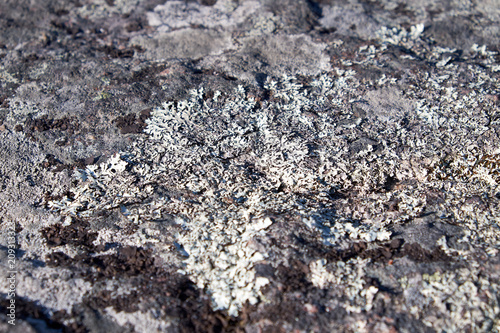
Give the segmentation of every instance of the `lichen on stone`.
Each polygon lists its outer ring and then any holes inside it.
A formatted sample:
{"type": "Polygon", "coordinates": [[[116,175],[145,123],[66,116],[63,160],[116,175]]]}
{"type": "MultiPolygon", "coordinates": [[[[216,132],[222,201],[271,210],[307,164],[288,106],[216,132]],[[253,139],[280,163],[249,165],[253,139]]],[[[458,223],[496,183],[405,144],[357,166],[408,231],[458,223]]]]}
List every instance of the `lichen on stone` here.
{"type": "MultiPolygon", "coordinates": [[[[439,331],[446,330],[457,332],[466,330],[482,332],[496,331],[500,329],[500,323],[498,319],[500,308],[496,295],[499,287],[497,283],[492,283],[487,279],[481,276],[477,268],[471,269],[460,269],[454,272],[449,272],[429,274],[423,274],[421,282],[422,286],[418,290],[420,316],[426,325],[439,331]],[[441,317],[426,313],[436,307],[441,317]]],[[[405,306],[411,307],[415,297],[408,294],[413,292],[409,290],[404,292],[408,301],[405,306]]]]}
{"type": "MultiPolygon", "coordinates": [[[[215,308],[228,310],[234,316],[245,302],[257,303],[260,287],[267,283],[267,278],[256,277],[252,267],[256,263],[265,259],[266,255],[247,246],[251,238],[265,236],[264,230],[272,223],[267,212],[285,212],[295,210],[306,220],[317,219],[309,226],[324,233],[325,240],[333,244],[345,238],[361,239],[369,242],[388,239],[390,233],[381,225],[356,227],[333,216],[326,218],[316,212],[317,208],[301,206],[298,196],[306,191],[328,192],[330,187],[327,179],[336,176],[341,170],[324,167],[330,157],[343,152],[334,139],[335,131],[338,126],[331,116],[332,109],[341,104],[348,77],[340,75],[337,79],[324,75],[312,81],[309,89],[289,76],[279,81],[269,80],[265,85],[272,95],[272,101],[257,101],[240,86],[235,90],[234,94],[223,99],[217,91],[207,100],[203,87],[192,91],[187,101],[167,102],[152,112],[145,132],[150,135],[148,139],[138,142],[133,150],[115,155],[99,165],[91,165],[75,174],[78,186],[72,189],[73,196],[56,201],[48,201],[48,207],[66,214],[89,216],[100,210],[118,210],[129,222],[138,223],[165,219],[166,214],[178,216],[177,222],[184,230],[179,233],[177,241],[188,254],[183,270],[212,295],[215,308]],[[175,187],[190,194],[193,198],[171,195],[158,195],[150,184],[177,173],[175,187]],[[267,177],[247,178],[242,163],[251,163],[267,177]],[[329,143],[315,146],[313,153],[310,146],[315,140],[322,140],[329,143]],[[292,131],[300,127],[307,135],[295,136],[292,131]],[[285,192],[275,192],[279,187],[285,187],[285,192]],[[325,233],[328,223],[335,224],[325,233]]],[[[149,234],[150,241],[154,240],[154,234],[149,234]]]]}
{"type": "MultiPolygon", "coordinates": [[[[406,143],[409,162],[401,164],[391,150],[395,145],[385,139],[359,138],[358,129],[365,118],[378,117],[382,124],[390,123],[397,117],[426,121],[424,132],[442,126],[465,133],[484,131],[473,113],[457,113],[465,108],[469,110],[484,102],[473,93],[460,98],[449,89],[438,97],[451,103],[445,107],[413,90],[403,99],[400,93],[389,88],[366,93],[367,104],[361,101],[356,109],[346,107],[357,101],[350,96],[360,84],[353,70],[337,69],[337,76],[324,74],[303,83],[290,76],[267,80],[264,86],[270,98],[263,99],[249,93],[240,85],[229,96],[203,87],[192,89],[185,100],[165,102],[151,113],[145,132],[149,136],[137,140],[128,152],[123,152],[98,165],[92,165],[76,174],[78,186],[72,189],[73,196],[47,203],[50,207],[63,213],[90,216],[99,210],[118,210],[125,219],[133,223],[169,220],[182,228],[175,236],[179,249],[185,256],[181,270],[211,295],[214,309],[227,310],[234,317],[245,303],[256,304],[261,296],[260,290],[269,280],[256,275],[254,267],[268,256],[253,247],[254,240],[265,236],[273,214],[293,213],[327,246],[345,246],[347,241],[384,242],[392,237],[391,226],[422,216],[429,205],[428,188],[447,188],[447,202],[434,207],[441,215],[453,214],[467,229],[461,242],[483,243],[490,253],[498,244],[494,209],[479,211],[457,202],[464,199],[458,195],[465,183],[447,181],[448,177],[465,178],[469,191],[493,190],[497,186],[496,155],[465,160],[457,159],[444,164],[430,162],[426,169],[410,159],[427,156],[428,142],[413,139],[415,134],[402,127],[391,125],[380,129],[406,143]],[[356,191],[358,197],[330,199],[341,191],[356,191]],[[422,181],[397,187],[393,184],[416,176],[422,181]],[[457,118],[439,119],[441,112],[456,114],[457,118]],[[248,165],[254,168],[256,175],[249,175],[248,165]],[[150,184],[165,184],[161,191],[150,184]],[[313,194],[316,198],[308,202],[304,197],[313,194]],[[386,211],[389,205],[394,207],[392,212],[386,211]]],[[[356,312],[370,309],[376,287],[365,288],[359,277],[352,277],[351,301],[344,306],[346,310],[356,312]]],[[[320,289],[334,282],[333,277],[314,265],[311,279],[320,289]]],[[[162,234],[141,229],[141,235],[136,242],[163,242],[162,234]]],[[[427,84],[440,86],[445,79],[432,77],[427,84]]],[[[447,244],[441,242],[441,247],[449,253],[459,253],[447,244]]],[[[337,272],[349,278],[349,263],[337,272]]],[[[433,132],[428,140],[447,133],[433,132]]]]}
{"type": "Polygon", "coordinates": [[[350,313],[359,313],[363,311],[370,311],[373,305],[374,296],[378,293],[378,288],[374,286],[366,287],[365,275],[364,270],[370,259],[352,259],[347,262],[339,261],[335,263],[328,263],[323,259],[311,263],[310,268],[311,272],[310,279],[312,283],[320,288],[333,290],[338,289],[342,289],[342,294],[348,298],[340,305],[350,313]]]}

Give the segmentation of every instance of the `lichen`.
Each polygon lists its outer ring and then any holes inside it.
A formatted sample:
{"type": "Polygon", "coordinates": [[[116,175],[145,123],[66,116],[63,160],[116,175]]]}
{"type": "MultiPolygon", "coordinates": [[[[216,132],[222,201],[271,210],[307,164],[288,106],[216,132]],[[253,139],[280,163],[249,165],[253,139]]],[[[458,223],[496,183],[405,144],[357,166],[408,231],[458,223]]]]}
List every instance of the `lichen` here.
{"type": "MultiPolygon", "coordinates": [[[[421,285],[418,289],[418,297],[410,296],[411,291],[405,292],[408,299],[407,306],[411,307],[418,300],[419,314],[414,313],[420,317],[426,325],[440,331],[460,332],[464,331],[485,332],[496,331],[500,330],[500,323],[498,319],[500,309],[497,297],[499,286],[481,275],[478,267],[471,269],[462,269],[452,272],[426,274],[422,275],[421,285]],[[439,317],[435,317],[434,313],[440,313],[439,317]]],[[[403,286],[407,283],[403,281],[403,286]]]]}
{"type": "MultiPolygon", "coordinates": [[[[131,150],[115,155],[106,162],[78,171],[72,196],[47,203],[49,207],[62,213],[89,216],[100,210],[118,210],[130,223],[170,220],[183,229],[174,237],[185,257],[182,270],[211,295],[214,309],[227,309],[234,317],[245,302],[255,304],[260,296],[260,288],[269,281],[256,276],[254,266],[267,256],[251,246],[254,238],[265,237],[273,214],[292,213],[328,245],[339,246],[350,240],[361,240],[369,243],[389,240],[392,234],[390,226],[421,217],[430,206],[441,216],[453,216],[464,226],[465,234],[461,241],[484,247],[490,254],[499,244],[497,204],[480,210],[473,208],[479,202],[462,197],[465,189],[470,193],[495,193],[497,184],[496,155],[474,155],[445,162],[432,162],[427,149],[440,134],[443,140],[451,140],[446,132],[435,131],[440,125],[464,134],[483,131],[472,109],[485,101],[473,92],[460,98],[449,89],[439,96],[450,105],[438,104],[414,89],[403,99],[398,91],[382,90],[365,94],[370,105],[357,110],[347,107],[358,100],[351,97],[360,84],[353,70],[337,69],[337,76],[324,74],[301,84],[295,77],[284,76],[281,80],[268,79],[264,86],[270,98],[262,99],[250,94],[241,85],[230,95],[210,91],[203,87],[191,90],[187,100],[166,102],[151,113],[145,131],[149,136],[135,141],[131,150]],[[397,125],[373,128],[362,121],[368,117],[378,117],[382,124],[388,124],[398,117],[405,117],[411,122],[428,121],[413,130],[397,125]],[[395,144],[380,136],[377,140],[359,136],[362,127],[364,132],[384,131],[384,135],[398,138],[406,147],[399,156],[394,155],[395,144]],[[439,191],[446,187],[446,201],[435,204],[428,195],[429,188],[439,191]],[[415,139],[415,129],[430,135],[415,139]],[[444,112],[454,115],[442,121],[439,115],[444,112]],[[409,162],[398,163],[406,155],[409,162]],[[163,184],[161,190],[151,184],[163,184]],[[358,193],[347,197],[343,193],[358,193]]],[[[351,312],[369,308],[375,287],[366,289],[353,278],[352,302],[344,307],[351,312]]],[[[141,237],[135,238],[137,242],[165,242],[160,233],[141,229],[141,237]]],[[[315,272],[312,279],[320,287],[333,283],[328,274],[315,272]]],[[[428,85],[440,85],[446,78],[428,79],[428,85]]],[[[338,274],[349,274],[349,264],[339,268],[338,274]]],[[[449,253],[457,252],[441,241],[441,246],[449,253]]]]}
{"type": "Polygon", "coordinates": [[[394,27],[390,28],[386,27],[382,27],[377,33],[379,41],[383,43],[387,43],[395,45],[402,45],[409,48],[413,47],[413,42],[417,40],[424,31],[424,25],[425,24],[421,23],[414,26],[411,26],[409,32],[404,28],[400,28],[394,27]]]}
{"type": "Polygon", "coordinates": [[[257,263],[265,259],[267,255],[257,251],[250,246],[251,239],[259,235],[264,235],[264,230],[272,224],[271,220],[267,218],[248,223],[248,219],[241,217],[237,219],[229,219],[224,215],[225,219],[211,220],[200,216],[189,223],[189,232],[179,237],[179,242],[184,245],[185,250],[189,256],[185,261],[185,267],[182,272],[189,274],[197,283],[200,288],[208,290],[212,297],[215,309],[227,309],[230,315],[237,316],[239,310],[244,303],[257,304],[260,288],[270,281],[264,277],[256,277],[253,267],[257,263]]]}
{"type": "Polygon", "coordinates": [[[340,261],[332,263],[327,263],[325,259],[318,260],[310,264],[310,279],[313,284],[319,288],[332,290],[341,289],[342,295],[348,297],[345,301],[341,302],[341,306],[345,308],[348,312],[357,313],[364,311],[370,311],[373,305],[374,298],[378,291],[378,287],[372,286],[366,287],[365,274],[364,270],[370,259],[357,259],[352,259],[347,262],[340,261]]]}
{"type": "MultiPolygon", "coordinates": [[[[177,221],[184,229],[176,239],[188,254],[183,271],[211,293],[215,308],[228,309],[231,315],[236,315],[239,308],[247,301],[253,304],[257,301],[260,287],[266,283],[266,279],[256,277],[252,268],[254,264],[265,259],[266,255],[253,250],[247,243],[254,237],[263,236],[263,230],[271,224],[267,211],[283,212],[296,210],[305,220],[316,219],[311,228],[325,231],[326,225],[337,220],[334,216],[325,218],[315,207],[305,207],[300,204],[299,196],[310,191],[327,193],[331,186],[323,179],[337,175],[341,170],[331,168],[326,170],[323,161],[343,151],[332,139],[337,125],[331,115],[331,109],[342,102],[347,77],[342,75],[335,79],[324,75],[311,82],[311,88],[307,89],[290,77],[277,81],[269,80],[266,85],[273,97],[272,102],[257,103],[240,85],[232,96],[222,99],[216,91],[211,99],[204,99],[204,88],[193,90],[186,101],[165,103],[153,112],[145,132],[150,135],[150,139],[138,142],[130,152],[117,154],[100,164],[89,166],[74,175],[79,185],[72,190],[72,196],[47,203],[48,207],[61,213],[89,216],[100,210],[119,210],[124,217],[134,223],[164,219],[166,215],[177,216],[177,221]],[[186,192],[185,196],[157,195],[151,183],[162,183],[161,179],[174,176],[178,182],[175,187],[186,192]],[[241,166],[244,161],[250,162],[267,177],[249,178],[241,166]],[[331,144],[318,146],[313,153],[317,162],[311,163],[311,141],[318,140],[329,140],[331,144]],[[299,127],[306,133],[304,137],[294,135],[292,129],[299,127]],[[276,192],[279,187],[287,188],[285,192],[276,192]]],[[[388,239],[390,232],[377,225],[373,231],[368,223],[358,229],[347,221],[337,224],[324,235],[332,244],[343,238],[361,239],[371,241],[388,239]],[[343,237],[338,230],[345,230],[343,237]]],[[[152,241],[156,236],[150,234],[147,240],[152,241]]]]}

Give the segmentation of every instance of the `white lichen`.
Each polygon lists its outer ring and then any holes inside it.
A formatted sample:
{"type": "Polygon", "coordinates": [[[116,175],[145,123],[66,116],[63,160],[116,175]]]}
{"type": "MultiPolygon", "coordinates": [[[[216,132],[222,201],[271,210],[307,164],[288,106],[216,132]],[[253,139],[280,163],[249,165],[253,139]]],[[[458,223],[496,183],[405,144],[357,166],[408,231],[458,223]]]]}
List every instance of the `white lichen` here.
{"type": "MultiPolygon", "coordinates": [[[[188,275],[211,295],[214,308],[227,310],[235,316],[244,303],[255,304],[261,296],[259,289],[269,281],[256,275],[254,266],[266,259],[266,253],[256,250],[255,241],[266,236],[271,223],[270,215],[288,213],[301,220],[326,244],[339,245],[347,241],[384,242],[391,238],[390,225],[417,219],[431,206],[438,216],[454,216],[463,225],[465,233],[461,241],[480,246],[491,253],[498,245],[498,204],[477,210],[478,200],[467,201],[462,193],[495,193],[497,184],[496,155],[473,155],[472,159],[455,157],[452,162],[443,164],[429,157],[429,149],[438,135],[442,141],[453,140],[449,133],[437,130],[440,126],[460,132],[463,138],[470,133],[480,133],[487,125],[479,125],[474,108],[487,100],[474,92],[460,96],[452,89],[444,89],[439,104],[415,90],[410,90],[405,97],[389,88],[367,93],[359,105],[367,115],[357,114],[349,107],[360,98],[351,98],[360,84],[352,70],[336,69],[337,75],[322,75],[306,83],[300,83],[293,77],[285,76],[279,80],[268,79],[265,86],[271,98],[258,101],[240,86],[227,96],[217,91],[210,95],[204,87],[193,89],[186,100],[166,103],[152,112],[145,131],[150,137],[136,140],[130,150],[116,155],[107,161],[78,172],[75,177],[77,184],[70,196],[48,202],[49,207],[66,215],[90,216],[100,210],[117,210],[125,220],[138,224],[169,219],[182,228],[174,238],[185,257],[181,271],[188,275]],[[427,135],[419,134],[393,121],[403,117],[421,124],[418,130],[427,135]],[[438,204],[429,199],[429,188],[447,198],[438,204]],[[361,129],[384,134],[376,139],[359,137],[361,129]],[[375,117],[381,122],[374,125],[366,124],[361,119],[375,117]],[[341,191],[357,193],[349,197],[331,198],[341,191]],[[383,185],[392,179],[398,182],[409,181],[404,185],[383,185]],[[448,182],[449,177],[461,178],[462,182],[448,182]],[[386,137],[397,137],[398,143],[388,141],[386,137]],[[394,151],[402,146],[406,147],[398,155],[394,151]]],[[[352,263],[337,268],[337,274],[349,280],[351,300],[344,308],[353,312],[369,309],[376,287],[366,288],[353,272],[352,263]]],[[[142,228],[133,239],[135,245],[145,242],[161,244],[167,240],[159,231],[142,228]]],[[[328,288],[337,281],[318,266],[312,267],[312,279],[317,286],[328,288]]],[[[439,89],[450,76],[429,76],[426,82],[430,89],[439,89]]],[[[106,242],[113,235],[99,231],[99,242],[106,242]]],[[[453,254],[454,249],[447,247],[446,251],[453,254]]]]}
{"type": "Polygon", "coordinates": [[[461,269],[455,272],[435,273],[431,275],[425,274],[423,276],[422,286],[419,293],[426,298],[421,298],[425,303],[420,306],[424,314],[431,309],[436,309],[441,316],[437,317],[431,314],[423,317],[423,322],[428,326],[440,331],[459,332],[468,331],[485,332],[498,331],[500,328],[500,320],[499,322],[500,307],[496,296],[499,290],[499,286],[480,275],[477,269],[461,269]]]}
{"type": "Polygon", "coordinates": [[[272,224],[269,218],[262,219],[245,223],[246,219],[242,218],[234,220],[211,220],[202,217],[194,220],[189,224],[190,232],[181,236],[179,240],[189,256],[185,261],[185,267],[183,271],[196,280],[198,286],[202,289],[206,288],[211,294],[215,309],[228,309],[228,313],[233,316],[237,315],[240,308],[247,301],[251,304],[257,304],[260,288],[269,282],[267,278],[261,277],[256,277],[253,268],[254,264],[265,259],[266,254],[260,253],[251,247],[251,240],[258,235],[264,235],[264,230],[272,224]]]}
{"type": "Polygon", "coordinates": [[[335,290],[337,289],[342,290],[342,294],[347,296],[347,300],[339,304],[349,312],[356,313],[360,313],[363,311],[370,311],[373,305],[373,300],[379,289],[374,286],[366,286],[364,267],[369,263],[369,259],[352,259],[347,262],[339,261],[331,264],[327,263],[325,259],[318,260],[313,262],[309,265],[310,269],[310,279],[314,286],[324,289],[335,290]]]}
{"type": "MultiPolygon", "coordinates": [[[[311,88],[306,88],[291,77],[285,77],[280,81],[267,80],[266,87],[273,95],[273,102],[263,102],[257,108],[255,99],[249,96],[241,86],[229,97],[221,100],[220,93],[214,93],[211,99],[204,99],[204,88],[192,90],[189,99],[176,103],[170,102],[155,110],[147,121],[146,133],[150,134],[150,140],[139,141],[133,150],[115,155],[99,165],[91,165],[75,174],[78,185],[72,191],[72,196],[47,202],[49,207],[65,215],[92,216],[96,211],[115,209],[133,223],[162,220],[166,214],[178,216],[178,222],[184,229],[176,238],[187,254],[183,270],[211,295],[216,309],[228,309],[231,315],[236,315],[240,307],[247,301],[253,304],[258,300],[260,287],[267,283],[267,279],[255,276],[253,265],[266,258],[266,254],[258,252],[249,245],[255,237],[263,237],[271,220],[266,215],[268,211],[280,212],[295,211],[306,220],[315,219],[311,227],[324,233],[325,239],[332,243],[347,238],[371,241],[389,239],[390,233],[381,224],[372,229],[369,223],[357,228],[349,222],[335,224],[339,219],[334,216],[324,216],[314,207],[302,206],[300,196],[310,191],[321,194],[326,205],[331,205],[325,194],[331,186],[323,178],[336,177],[343,172],[342,168],[325,168],[333,158],[340,160],[344,149],[335,140],[337,125],[331,114],[332,108],[341,105],[351,76],[342,72],[337,79],[324,75],[311,82],[311,88]],[[152,185],[172,176],[179,181],[174,186],[187,195],[157,195],[152,185]],[[249,178],[239,164],[246,160],[251,161],[266,177],[249,178]],[[330,142],[315,148],[318,162],[311,163],[310,145],[316,139],[330,142]],[[294,134],[295,128],[301,128],[305,134],[300,136],[294,134]],[[222,158],[236,161],[224,166],[222,158]],[[287,188],[284,192],[275,191],[281,187],[287,188]],[[327,231],[329,223],[335,226],[327,231]],[[345,230],[341,236],[339,230],[345,230]]],[[[161,235],[140,229],[145,242],[160,241],[161,235]]],[[[114,236],[103,230],[99,235],[99,242],[104,242],[114,236]]]]}
{"type": "Polygon", "coordinates": [[[419,39],[425,28],[423,22],[414,26],[411,26],[409,31],[404,28],[392,27],[383,27],[376,33],[379,41],[390,44],[397,45],[403,45],[407,47],[412,47],[414,42],[419,39]]]}

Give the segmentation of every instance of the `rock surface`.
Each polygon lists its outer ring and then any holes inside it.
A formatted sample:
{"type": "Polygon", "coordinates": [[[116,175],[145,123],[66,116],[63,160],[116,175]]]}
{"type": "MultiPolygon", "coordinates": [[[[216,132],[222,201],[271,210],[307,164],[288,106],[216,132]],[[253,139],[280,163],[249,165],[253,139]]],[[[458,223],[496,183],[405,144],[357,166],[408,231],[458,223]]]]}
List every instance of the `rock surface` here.
{"type": "Polygon", "coordinates": [[[200,0],[196,1],[134,0],[9,0],[0,2],[0,229],[1,263],[0,310],[6,314],[15,291],[16,327],[2,314],[0,330],[12,332],[500,332],[500,94],[500,8],[498,1],[440,0],[200,0]],[[15,270],[15,284],[7,283],[15,270]]]}

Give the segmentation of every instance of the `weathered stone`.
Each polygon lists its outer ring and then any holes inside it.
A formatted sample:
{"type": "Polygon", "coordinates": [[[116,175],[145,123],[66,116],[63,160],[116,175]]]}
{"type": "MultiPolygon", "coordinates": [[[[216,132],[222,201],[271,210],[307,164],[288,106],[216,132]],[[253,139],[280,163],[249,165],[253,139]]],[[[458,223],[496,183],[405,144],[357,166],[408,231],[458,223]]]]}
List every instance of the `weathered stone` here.
{"type": "Polygon", "coordinates": [[[16,327],[10,326],[7,315],[0,316],[0,330],[87,332],[414,332],[499,332],[500,241],[499,58],[500,17],[497,1],[287,0],[200,0],[196,1],[134,0],[53,0],[40,2],[21,0],[0,2],[0,272],[0,312],[7,314],[15,285],[16,327]],[[15,270],[15,283],[7,282],[15,270]]]}

